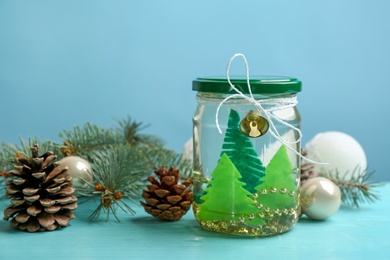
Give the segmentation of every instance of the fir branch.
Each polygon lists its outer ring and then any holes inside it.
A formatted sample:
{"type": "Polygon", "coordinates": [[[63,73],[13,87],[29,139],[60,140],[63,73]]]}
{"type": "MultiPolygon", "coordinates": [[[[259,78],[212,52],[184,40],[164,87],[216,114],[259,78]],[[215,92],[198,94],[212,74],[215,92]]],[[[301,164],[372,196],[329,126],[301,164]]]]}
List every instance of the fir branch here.
{"type": "Polygon", "coordinates": [[[117,208],[121,209],[127,213],[135,214],[135,211],[121,198],[127,198],[133,200],[140,197],[141,191],[146,184],[146,177],[150,172],[148,166],[148,160],[138,148],[132,147],[126,145],[122,145],[104,149],[100,151],[96,151],[92,157],[94,158],[93,165],[93,182],[87,182],[88,188],[83,190],[79,190],[80,195],[93,196],[100,196],[100,202],[97,208],[90,217],[91,220],[97,218],[103,210],[106,214],[106,221],[108,221],[111,212],[118,221],[117,212],[117,208]]]}
{"type": "Polygon", "coordinates": [[[130,145],[137,145],[141,142],[142,138],[139,136],[139,132],[149,126],[148,125],[144,125],[140,122],[136,122],[132,120],[130,116],[126,117],[128,118],[122,119],[118,119],[116,120],[119,126],[117,129],[124,137],[126,143],[130,145]]]}
{"type": "Polygon", "coordinates": [[[141,134],[140,135],[140,131],[148,127],[150,125],[144,125],[143,123],[132,120],[130,116],[126,116],[128,118],[116,120],[118,124],[117,131],[124,137],[125,143],[131,146],[147,146],[151,148],[154,147],[164,147],[164,142],[158,137],[153,135],[141,134]]]}
{"type": "Polygon", "coordinates": [[[318,174],[321,176],[327,178],[337,185],[340,189],[342,203],[349,206],[359,207],[361,203],[374,203],[375,201],[380,199],[378,192],[375,188],[383,184],[379,182],[374,182],[372,179],[375,172],[367,172],[366,170],[362,171],[357,168],[353,172],[351,177],[347,181],[346,178],[347,174],[342,175],[337,171],[334,173],[327,172],[318,174]]]}
{"type": "Polygon", "coordinates": [[[83,127],[75,126],[73,130],[64,130],[58,134],[62,140],[64,144],[60,146],[62,152],[65,156],[76,155],[81,156],[79,157],[89,158],[92,153],[98,150],[103,149],[111,145],[115,145],[122,144],[124,141],[123,137],[116,131],[110,128],[102,128],[94,124],[87,122],[83,127]]]}
{"type": "Polygon", "coordinates": [[[163,143],[160,138],[152,135],[140,134],[139,132],[146,127],[141,123],[133,121],[129,116],[125,119],[117,120],[119,127],[113,128],[103,128],[91,123],[86,123],[83,127],[75,126],[73,130],[64,130],[58,134],[64,143],[60,147],[62,152],[65,156],[76,155],[89,159],[92,157],[94,152],[100,150],[104,149],[110,146],[116,146],[125,144],[131,146],[136,146],[159,147],[159,148],[163,147],[163,143]]]}
{"type": "Polygon", "coordinates": [[[123,130],[125,131],[125,135],[127,142],[131,144],[135,143],[140,140],[137,135],[139,131],[144,129],[148,127],[150,125],[143,125],[143,123],[134,121],[133,120],[128,114],[127,118],[121,119],[116,119],[117,122],[119,126],[118,130],[123,130]]]}

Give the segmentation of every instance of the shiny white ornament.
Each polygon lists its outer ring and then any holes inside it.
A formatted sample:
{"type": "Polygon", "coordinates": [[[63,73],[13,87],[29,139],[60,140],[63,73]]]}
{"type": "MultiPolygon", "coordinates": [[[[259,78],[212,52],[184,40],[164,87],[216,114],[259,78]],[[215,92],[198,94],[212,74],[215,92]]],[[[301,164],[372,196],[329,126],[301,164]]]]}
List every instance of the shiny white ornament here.
{"type": "Polygon", "coordinates": [[[341,195],[340,190],[333,182],[328,179],[321,177],[316,177],[309,180],[302,185],[300,189],[300,203],[302,211],[305,214],[310,218],[316,220],[323,220],[330,217],[337,212],[341,204],[341,195]]]}
{"type": "Polygon", "coordinates": [[[367,166],[367,161],[365,153],[361,145],[352,137],[344,133],[332,131],[330,132],[325,132],[317,134],[313,139],[308,142],[305,148],[307,152],[307,158],[319,162],[329,163],[326,165],[315,165],[315,170],[320,173],[329,173],[331,177],[335,177],[337,172],[339,173],[339,177],[350,180],[355,170],[361,172],[366,170],[367,166]]]}
{"type": "Polygon", "coordinates": [[[80,157],[76,156],[69,156],[64,158],[59,161],[61,167],[68,167],[67,174],[73,177],[73,187],[77,189],[83,188],[87,188],[87,184],[80,179],[83,179],[87,181],[92,183],[93,179],[92,174],[92,169],[90,163],[84,159],[80,157]]]}

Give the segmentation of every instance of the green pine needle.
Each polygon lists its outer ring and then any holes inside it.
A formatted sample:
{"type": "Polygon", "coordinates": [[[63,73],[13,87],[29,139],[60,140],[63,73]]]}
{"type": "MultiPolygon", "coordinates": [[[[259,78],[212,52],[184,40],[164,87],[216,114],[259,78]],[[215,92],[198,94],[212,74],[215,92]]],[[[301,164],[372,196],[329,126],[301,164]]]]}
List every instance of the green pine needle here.
{"type": "Polygon", "coordinates": [[[143,134],[140,134],[140,131],[148,127],[150,125],[144,125],[143,123],[132,120],[130,116],[126,117],[128,118],[116,120],[118,124],[117,130],[124,138],[124,142],[129,145],[134,146],[140,146],[142,145],[150,147],[163,147],[164,145],[161,139],[156,136],[143,134]]]}

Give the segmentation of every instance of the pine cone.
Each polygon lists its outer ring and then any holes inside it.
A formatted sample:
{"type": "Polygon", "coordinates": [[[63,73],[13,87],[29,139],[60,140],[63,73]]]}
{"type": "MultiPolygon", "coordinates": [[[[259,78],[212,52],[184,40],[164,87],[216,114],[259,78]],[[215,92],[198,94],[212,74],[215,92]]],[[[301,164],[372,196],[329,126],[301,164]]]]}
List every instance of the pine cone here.
{"type": "Polygon", "coordinates": [[[141,203],[147,213],[162,220],[171,221],[179,220],[190,209],[193,198],[193,193],[190,188],[191,182],[189,179],[180,184],[178,182],[180,178],[179,170],[173,167],[168,170],[168,172],[164,166],[154,172],[160,180],[158,181],[152,176],[148,176],[148,180],[151,184],[147,186],[147,190],[144,190],[142,196],[145,200],[146,203],[142,202],[141,203]]]}
{"type": "Polygon", "coordinates": [[[54,230],[68,225],[68,221],[76,216],[71,211],[77,208],[77,198],[73,195],[74,189],[72,186],[72,178],[66,174],[67,168],[59,167],[59,163],[52,163],[58,157],[51,152],[47,152],[41,156],[38,156],[39,146],[36,145],[31,148],[32,153],[32,157],[28,159],[22,158],[17,158],[16,161],[21,166],[16,166],[16,169],[9,172],[13,178],[7,181],[6,188],[6,197],[11,199],[11,204],[4,211],[4,220],[12,219],[10,225],[22,230],[26,230],[30,232],[50,230],[54,230]]]}
{"type": "MultiPolygon", "coordinates": [[[[303,163],[301,166],[300,181],[300,185],[301,185],[307,181],[309,179],[315,177],[317,177],[318,173],[317,172],[314,168],[315,168],[315,165],[313,163],[307,162],[308,163],[303,163]]],[[[304,149],[302,149],[301,152],[302,155],[305,156],[307,155],[307,151],[304,149]]]]}

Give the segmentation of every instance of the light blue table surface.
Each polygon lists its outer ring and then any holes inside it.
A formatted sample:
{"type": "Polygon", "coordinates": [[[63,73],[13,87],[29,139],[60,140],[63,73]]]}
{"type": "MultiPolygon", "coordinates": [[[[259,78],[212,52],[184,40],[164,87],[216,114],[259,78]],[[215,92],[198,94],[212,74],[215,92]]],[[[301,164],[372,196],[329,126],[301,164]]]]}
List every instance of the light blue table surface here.
{"type": "MultiPolygon", "coordinates": [[[[9,226],[9,222],[0,220],[0,259],[152,259],[390,259],[390,183],[378,188],[382,200],[372,204],[363,204],[359,209],[350,209],[342,208],[333,216],[325,221],[311,221],[307,219],[301,219],[291,231],[280,235],[264,238],[244,238],[219,234],[203,230],[196,222],[191,210],[178,222],[162,222],[144,213],[143,208],[133,205],[137,212],[135,216],[120,213],[119,217],[122,222],[118,223],[112,216],[107,224],[103,215],[96,221],[88,221],[88,217],[97,206],[97,202],[90,201],[79,206],[75,213],[77,218],[71,221],[69,226],[60,230],[49,232],[29,233],[16,230],[9,226]]],[[[8,205],[8,201],[3,199],[0,203],[1,212],[8,205]]]]}

